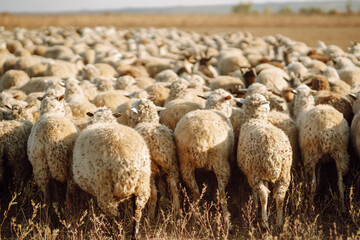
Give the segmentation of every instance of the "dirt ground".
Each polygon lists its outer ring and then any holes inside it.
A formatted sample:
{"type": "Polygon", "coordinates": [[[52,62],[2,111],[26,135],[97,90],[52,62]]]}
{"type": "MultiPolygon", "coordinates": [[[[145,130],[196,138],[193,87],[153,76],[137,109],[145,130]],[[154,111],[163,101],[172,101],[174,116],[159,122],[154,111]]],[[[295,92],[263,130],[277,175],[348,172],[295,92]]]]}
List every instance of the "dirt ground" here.
{"type": "Polygon", "coordinates": [[[91,27],[99,25],[112,26],[119,28],[125,29],[141,27],[175,27],[180,29],[199,32],[216,33],[240,31],[250,32],[255,36],[259,36],[281,34],[296,40],[304,42],[310,46],[315,46],[318,40],[322,40],[327,44],[335,44],[345,49],[350,45],[350,41],[360,41],[360,14],[346,15],[301,15],[297,14],[287,15],[281,15],[277,14],[269,15],[241,15],[237,14],[219,15],[191,15],[169,14],[121,14],[113,13],[91,14],[74,14],[52,15],[22,15],[3,13],[0,16],[0,25],[8,29],[12,29],[16,27],[33,28],[39,28],[49,26],[53,26],[66,27],[70,26],[79,27],[91,27]]]}

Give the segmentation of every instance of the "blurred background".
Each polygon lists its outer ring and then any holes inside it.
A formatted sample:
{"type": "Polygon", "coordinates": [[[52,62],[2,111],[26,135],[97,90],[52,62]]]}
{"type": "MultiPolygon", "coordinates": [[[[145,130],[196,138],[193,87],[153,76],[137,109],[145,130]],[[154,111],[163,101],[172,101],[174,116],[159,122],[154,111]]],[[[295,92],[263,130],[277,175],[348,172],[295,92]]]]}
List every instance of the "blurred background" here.
{"type": "Polygon", "coordinates": [[[59,1],[37,0],[32,1],[24,0],[7,0],[0,4],[0,25],[8,29],[12,29],[16,27],[37,28],[49,26],[73,27],[113,26],[119,28],[158,27],[174,27],[184,30],[195,31],[203,33],[214,33],[238,31],[250,32],[255,36],[273,35],[279,33],[312,46],[320,39],[327,44],[335,44],[345,49],[350,45],[350,41],[360,40],[360,0],[319,0],[313,1],[281,0],[270,0],[266,1],[258,0],[249,1],[229,0],[203,0],[194,2],[190,0],[174,1],[159,0],[147,1],[143,0],[127,1],[104,0],[100,1],[92,0],[82,0],[78,1],[66,0],[59,1]]]}

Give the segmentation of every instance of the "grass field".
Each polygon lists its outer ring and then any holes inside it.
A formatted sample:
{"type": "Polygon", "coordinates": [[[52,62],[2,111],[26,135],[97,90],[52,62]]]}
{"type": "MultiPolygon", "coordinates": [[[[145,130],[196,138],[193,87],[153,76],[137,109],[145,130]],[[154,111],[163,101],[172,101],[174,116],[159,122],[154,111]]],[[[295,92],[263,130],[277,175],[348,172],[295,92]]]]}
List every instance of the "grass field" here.
{"type": "Polygon", "coordinates": [[[219,15],[192,15],[142,14],[121,14],[109,13],[97,14],[39,15],[19,15],[4,13],[0,15],[0,26],[10,29],[17,27],[32,28],[38,28],[46,26],[57,26],[64,27],[68,26],[83,27],[87,26],[91,27],[99,25],[113,26],[119,28],[156,27],[175,27],[180,29],[189,30],[205,33],[214,33],[240,31],[246,31],[250,32],[255,36],[273,35],[279,33],[299,41],[304,42],[310,46],[315,46],[317,40],[321,40],[328,44],[335,44],[345,49],[350,45],[350,41],[360,40],[360,15],[356,14],[350,15],[301,15],[297,14],[287,15],[241,15],[237,14],[219,15]]]}

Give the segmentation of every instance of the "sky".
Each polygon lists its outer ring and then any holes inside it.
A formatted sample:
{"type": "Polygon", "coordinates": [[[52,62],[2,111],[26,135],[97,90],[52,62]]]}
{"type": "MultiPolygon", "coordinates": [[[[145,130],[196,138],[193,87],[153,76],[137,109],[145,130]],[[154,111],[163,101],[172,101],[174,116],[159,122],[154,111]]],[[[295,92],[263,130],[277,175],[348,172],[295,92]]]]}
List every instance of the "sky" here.
{"type": "MultiPolygon", "coordinates": [[[[8,12],[12,13],[21,12],[63,12],[72,11],[93,10],[97,10],[118,9],[132,7],[130,8],[149,7],[161,7],[183,5],[187,6],[196,5],[232,4],[237,4],[240,2],[248,2],[248,0],[196,0],[198,1],[190,0],[0,0],[0,12],[8,12]]],[[[253,3],[268,2],[301,2],[301,0],[252,0],[253,3]]],[[[318,1],[326,1],[324,0],[315,0],[318,1]]]]}

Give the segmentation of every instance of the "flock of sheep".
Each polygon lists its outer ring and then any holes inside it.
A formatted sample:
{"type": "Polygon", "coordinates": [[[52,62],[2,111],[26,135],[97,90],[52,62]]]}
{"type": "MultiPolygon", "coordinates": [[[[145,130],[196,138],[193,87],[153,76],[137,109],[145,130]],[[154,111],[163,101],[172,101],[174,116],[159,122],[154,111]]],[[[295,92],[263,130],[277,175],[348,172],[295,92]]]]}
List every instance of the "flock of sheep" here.
{"type": "Polygon", "coordinates": [[[118,203],[133,196],[135,221],[133,236],[137,236],[143,208],[149,204],[148,217],[154,218],[158,193],[155,177],[166,176],[174,210],[179,213],[181,199],[179,185],[181,181],[190,189],[194,200],[201,198],[194,171],[201,168],[215,173],[225,223],[229,225],[230,217],[227,206],[226,189],[233,168],[239,167],[246,176],[256,203],[260,200],[263,224],[267,223],[268,182],[274,184],[273,192],[276,202],[278,227],[283,224],[283,203],[291,178],[291,169],[300,165],[310,177],[312,200],[315,195],[319,177],[315,167],[323,160],[333,159],[336,164],[341,208],[345,211],[343,176],[347,173],[349,165],[348,147],[351,142],[356,152],[360,153],[360,64],[360,44],[354,42],[348,51],[319,41],[314,48],[281,35],[257,37],[241,32],[208,35],[171,29],[145,29],[119,30],[109,27],[83,28],[49,28],[30,30],[19,28],[10,31],[0,28],[0,180],[16,189],[24,181],[32,177],[43,193],[47,206],[52,201],[54,189],[50,183],[54,180],[67,183],[66,202],[69,209],[74,208],[78,187],[96,197],[99,207],[108,215],[119,216],[118,203]]]}

